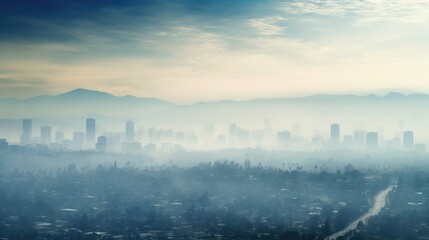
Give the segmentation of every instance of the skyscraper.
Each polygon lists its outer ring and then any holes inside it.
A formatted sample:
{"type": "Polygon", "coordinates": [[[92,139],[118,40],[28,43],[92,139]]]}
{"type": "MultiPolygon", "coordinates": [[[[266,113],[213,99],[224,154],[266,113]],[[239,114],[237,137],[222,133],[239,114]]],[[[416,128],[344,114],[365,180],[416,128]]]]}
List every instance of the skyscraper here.
{"type": "Polygon", "coordinates": [[[24,119],[22,122],[22,130],[21,141],[21,145],[27,145],[31,143],[32,137],[32,120],[30,119],[24,119]]]}
{"type": "Polygon", "coordinates": [[[96,123],[95,119],[89,118],[87,119],[86,120],[86,148],[89,149],[93,149],[95,146],[95,139],[96,123]]]}
{"type": "Polygon", "coordinates": [[[369,150],[376,150],[378,147],[378,133],[376,132],[369,132],[366,134],[366,138],[367,148],[369,150]]]}
{"type": "Polygon", "coordinates": [[[134,125],[133,121],[127,121],[126,125],[125,134],[125,141],[128,142],[134,142],[135,140],[135,134],[134,125]]]}
{"type": "Polygon", "coordinates": [[[47,126],[43,126],[42,128],[41,126],[41,143],[44,144],[49,145],[51,142],[51,127],[47,126]]]}
{"type": "Polygon", "coordinates": [[[413,150],[414,148],[414,135],[413,131],[405,131],[403,134],[403,142],[404,150],[413,150]]]}
{"type": "Polygon", "coordinates": [[[336,144],[339,143],[340,137],[340,128],[339,124],[335,123],[331,124],[330,128],[331,142],[336,144]]]}

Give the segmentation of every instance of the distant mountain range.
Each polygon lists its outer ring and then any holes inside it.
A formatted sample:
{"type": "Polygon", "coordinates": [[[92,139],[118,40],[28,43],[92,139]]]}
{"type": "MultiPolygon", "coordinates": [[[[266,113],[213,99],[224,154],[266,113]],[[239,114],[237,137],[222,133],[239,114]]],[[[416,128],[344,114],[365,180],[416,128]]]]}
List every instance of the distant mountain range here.
{"type": "Polygon", "coordinates": [[[53,96],[44,95],[23,99],[12,98],[0,99],[0,117],[4,118],[27,117],[41,116],[66,117],[70,116],[74,117],[92,114],[98,114],[108,116],[132,116],[138,113],[141,115],[146,115],[174,106],[174,104],[163,100],[152,98],[141,98],[127,95],[119,97],[105,92],[83,89],[76,89],[69,92],[53,96]]]}
{"type": "Polygon", "coordinates": [[[77,89],[59,95],[51,96],[44,95],[25,99],[10,98],[0,99],[0,118],[7,119],[15,118],[52,117],[82,117],[90,115],[100,115],[110,117],[151,119],[153,121],[174,121],[190,121],[194,118],[203,119],[208,122],[212,119],[225,119],[225,121],[248,117],[265,115],[269,117],[281,113],[297,116],[311,114],[334,115],[342,114],[349,116],[360,114],[381,114],[387,115],[398,114],[411,114],[425,111],[429,103],[429,94],[410,94],[406,95],[398,92],[390,92],[382,97],[372,94],[363,96],[351,95],[332,95],[320,94],[303,97],[283,98],[267,98],[238,101],[227,100],[208,102],[200,102],[189,105],[180,105],[154,98],[143,98],[132,96],[115,96],[105,92],[83,89],[77,89]]]}

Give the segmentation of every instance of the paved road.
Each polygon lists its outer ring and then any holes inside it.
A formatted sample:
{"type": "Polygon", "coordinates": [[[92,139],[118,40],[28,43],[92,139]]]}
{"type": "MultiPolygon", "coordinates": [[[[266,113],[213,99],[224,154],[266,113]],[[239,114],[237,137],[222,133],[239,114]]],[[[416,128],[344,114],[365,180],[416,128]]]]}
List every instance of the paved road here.
{"type": "Polygon", "coordinates": [[[376,196],[374,200],[374,203],[371,209],[366,213],[356,220],[354,221],[350,224],[344,229],[329,236],[324,239],[327,240],[334,240],[341,236],[345,235],[351,231],[356,229],[358,225],[359,222],[362,222],[365,226],[369,218],[378,214],[385,205],[386,201],[386,198],[389,193],[396,186],[392,185],[390,186],[384,190],[380,191],[376,196]]]}

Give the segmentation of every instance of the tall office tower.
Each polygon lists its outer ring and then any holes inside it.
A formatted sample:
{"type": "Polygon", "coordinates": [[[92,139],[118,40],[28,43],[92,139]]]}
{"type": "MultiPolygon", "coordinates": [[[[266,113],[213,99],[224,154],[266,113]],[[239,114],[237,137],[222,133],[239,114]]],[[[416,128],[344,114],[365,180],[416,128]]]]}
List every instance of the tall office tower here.
{"type": "Polygon", "coordinates": [[[125,134],[125,138],[126,142],[134,142],[135,140],[135,132],[134,125],[133,121],[127,121],[126,125],[125,134]]]}
{"type": "Polygon", "coordinates": [[[376,150],[378,147],[378,133],[376,132],[368,132],[366,135],[366,139],[367,149],[370,150],[376,150]]]}
{"type": "Polygon", "coordinates": [[[335,123],[333,123],[332,125],[331,123],[330,130],[331,142],[335,144],[338,144],[340,139],[340,128],[339,124],[335,123]]]}
{"type": "Polygon", "coordinates": [[[403,142],[404,150],[413,150],[414,148],[414,135],[413,131],[405,131],[403,134],[403,142]]]}
{"type": "Polygon", "coordinates": [[[24,119],[22,122],[22,130],[21,141],[21,145],[26,145],[31,144],[32,138],[32,120],[30,119],[24,119]]]}
{"type": "Polygon", "coordinates": [[[44,144],[49,145],[51,142],[51,127],[47,126],[43,126],[42,128],[41,126],[41,143],[44,144]]]}
{"type": "Polygon", "coordinates": [[[86,120],[86,148],[89,149],[93,149],[95,146],[95,139],[96,123],[95,119],[89,118],[87,119],[86,120]]]}

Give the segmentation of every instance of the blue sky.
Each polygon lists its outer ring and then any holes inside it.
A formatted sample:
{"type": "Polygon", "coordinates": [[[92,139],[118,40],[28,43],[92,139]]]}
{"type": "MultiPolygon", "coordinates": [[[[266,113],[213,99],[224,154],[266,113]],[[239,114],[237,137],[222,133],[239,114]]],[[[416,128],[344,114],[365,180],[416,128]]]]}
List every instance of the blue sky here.
{"type": "Polygon", "coordinates": [[[321,93],[363,92],[381,88],[403,88],[429,91],[427,67],[429,60],[429,0],[351,1],[318,0],[300,1],[222,1],[141,1],[120,0],[39,1],[17,0],[0,4],[0,94],[5,97],[25,97],[43,94],[56,94],[76,88],[90,88],[122,95],[128,94],[145,97],[155,97],[177,102],[192,102],[206,100],[291,96],[321,93]]]}

